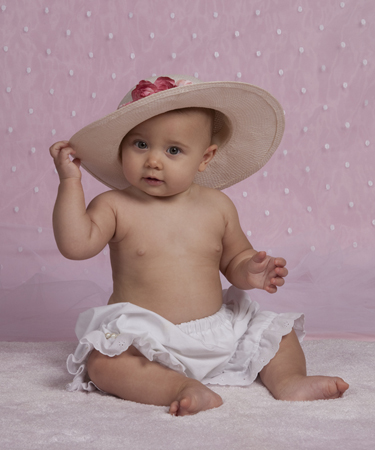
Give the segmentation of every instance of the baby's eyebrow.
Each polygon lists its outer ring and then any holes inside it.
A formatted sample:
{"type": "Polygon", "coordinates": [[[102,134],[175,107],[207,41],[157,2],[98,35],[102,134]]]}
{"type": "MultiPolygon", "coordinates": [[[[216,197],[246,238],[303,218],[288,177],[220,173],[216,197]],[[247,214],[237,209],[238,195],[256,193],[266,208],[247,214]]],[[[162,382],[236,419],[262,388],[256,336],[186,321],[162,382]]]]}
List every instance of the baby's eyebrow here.
{"type": "Polygon", "coordinates": [[[136,131],[132,131],[132,130],[128,132],[127,135],[132,135],[133,137],[133,135],[137,136],[141,136],[141,133],[140,133],[136,131]]]}
{"type": "Polygon", "coordinates": [[[145,139],[145,136],[142,134],[138,132],[129,131],[131,132],[127,133],[126,137],[139,138],[145,139]]]}
{"type": "Polygon", "coordinates": [[[169,145],[171,146],[182,147],[186,147],[188,146],[184,143],[176,140],[171,140],[169,145]]]}

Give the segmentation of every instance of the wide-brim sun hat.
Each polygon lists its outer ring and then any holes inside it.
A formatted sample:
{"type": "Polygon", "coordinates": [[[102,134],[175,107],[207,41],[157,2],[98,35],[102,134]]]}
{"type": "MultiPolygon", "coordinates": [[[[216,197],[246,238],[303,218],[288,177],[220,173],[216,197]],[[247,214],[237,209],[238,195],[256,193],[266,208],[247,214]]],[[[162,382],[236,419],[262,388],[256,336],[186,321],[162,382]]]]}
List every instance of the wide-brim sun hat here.
{"type": "Polygon", "coordinates": [[[194,77],[183,75],[168,75],[168,77],[154,77],[143,80],[129,91],[121,101],[117,110],[81,129],[68,141],[76,152],[75,156],[81,160],[81,166],[94,177],[112,189],[124,189],[130,186],[123,173],[122,165],[119,155],[119,147],[125,135],[137,125],[155,116],[172,110],[193,107],[209,108],[215,110],[214,127],[212,142],[218,145],[218,150],[204,172],[198,172],[193,182],[203,186],[219,189],[224,189],[249,177],[265,165],[279,146],[285,127],[284,112],[278,101],[268,92],[254,85],[240,82],[222,81],[204,82],[194,77]]]}

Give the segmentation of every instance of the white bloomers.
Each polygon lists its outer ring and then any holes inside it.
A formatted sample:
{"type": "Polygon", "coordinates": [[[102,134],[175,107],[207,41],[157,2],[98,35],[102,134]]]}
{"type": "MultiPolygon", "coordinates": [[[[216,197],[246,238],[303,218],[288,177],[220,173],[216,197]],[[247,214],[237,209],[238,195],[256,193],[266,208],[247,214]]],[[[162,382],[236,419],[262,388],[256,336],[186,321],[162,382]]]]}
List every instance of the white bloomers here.
{"type": "Polygon", "coordinates": [[[278,351],[282,337],[288,334],[294,329],[300,342],[305,334],[303,326],[304,316],[298,313],[276,313],[265,311],[259,311],[259,305],[250,299],[247,293],[232,286],[223,292],[223,305],[216,314],[202,319],[176,325],[153,312],[129,303],[119,303],[90,309],[79,315],[76,327],[76,332],[79,343],[74,353],[68,356],[67,367],[70,374],[74,375],[74,379],[66,388],[70,391],[92,391],[98,389],[88,378],[86,365],[89,354],[94,349],[105,355],[112,357],[120,354],[125,351],[132,345],[151,361],[155,361],[180,373],[206,384],[232,385],[241,386],[250,385],[264,366],[268,364],[278,351]]]}

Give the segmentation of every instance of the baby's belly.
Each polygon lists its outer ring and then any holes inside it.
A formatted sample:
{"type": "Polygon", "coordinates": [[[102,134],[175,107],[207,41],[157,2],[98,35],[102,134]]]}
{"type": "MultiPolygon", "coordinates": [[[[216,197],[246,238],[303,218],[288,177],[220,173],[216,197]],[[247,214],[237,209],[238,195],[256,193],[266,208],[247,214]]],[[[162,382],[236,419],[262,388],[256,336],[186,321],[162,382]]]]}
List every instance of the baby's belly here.
{"type": "Polygon", "coordinates": [[[220,308],[222,304],[222,288],[218,269],[206,267],[192,272],[186,269],[185,273],[166,267],[162,270],[144,271],[142,276],[119,276],[114,274],[114,289],[108,303],[129,302],[158,314],[175,324],[196,320],[215,314],[220,308]]]}

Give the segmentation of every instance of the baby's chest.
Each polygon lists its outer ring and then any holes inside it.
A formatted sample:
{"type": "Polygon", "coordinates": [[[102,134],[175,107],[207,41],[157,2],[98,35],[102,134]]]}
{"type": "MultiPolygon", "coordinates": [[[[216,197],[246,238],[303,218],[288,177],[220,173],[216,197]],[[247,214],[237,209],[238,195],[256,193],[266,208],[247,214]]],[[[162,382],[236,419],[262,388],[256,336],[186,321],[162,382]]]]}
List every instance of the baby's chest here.
{"type": "Polygon", "coordinates": [[[204,257],[213,257],[217,258],[222,251],[222,239],[224,234],[225,226],[219,215],[215,216],[206,215],[182,214],[172,215],[167,215],[154,216],[139,218],[131,223],[120,245],[125,252],[131,256],[139,256],[153,258],[162,256],[179,257],[199,256],[204,257]]]}

